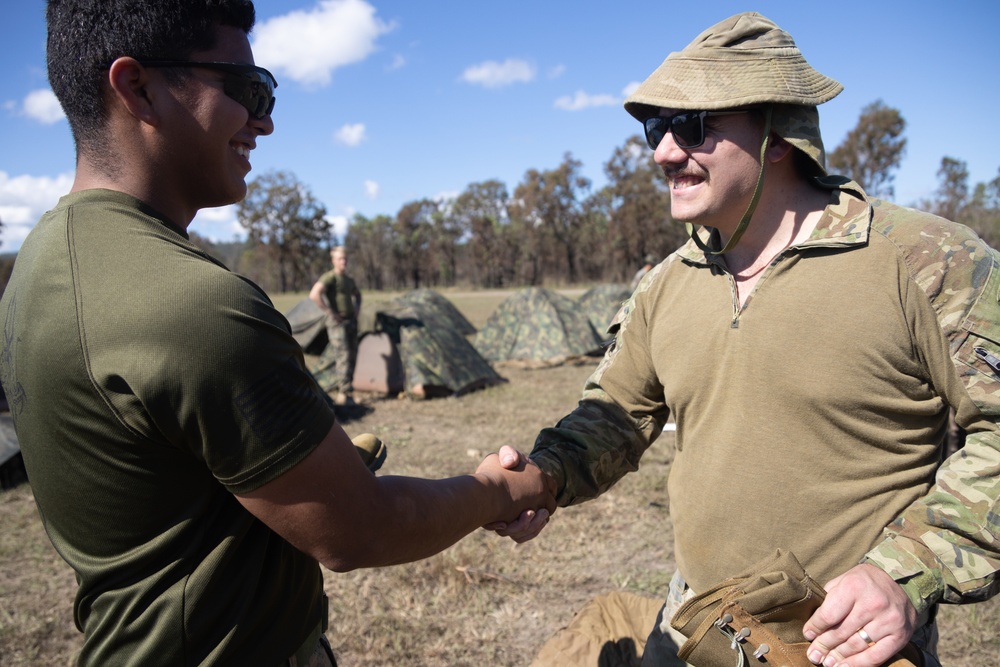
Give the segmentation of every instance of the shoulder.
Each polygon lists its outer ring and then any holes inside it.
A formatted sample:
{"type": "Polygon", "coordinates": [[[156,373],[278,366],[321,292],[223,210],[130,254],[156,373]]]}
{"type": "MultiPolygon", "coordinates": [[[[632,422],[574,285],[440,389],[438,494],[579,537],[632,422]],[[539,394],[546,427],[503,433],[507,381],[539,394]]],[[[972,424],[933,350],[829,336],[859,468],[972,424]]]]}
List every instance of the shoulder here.
{"type": "Polygon", "coordinates": [[[905,264],[910,275],[926,292],[934,296],[957,286],[973,288],[984,285],[998,262],[997,252],[987,244],[969,227],[929,213],[872,199],[872,235],[887,240],[905,264]]]}
{"type": "Polygon", "coordinates": [[[1000,276],[1000,255],[968,227],[932,214],[873,199],[873,212],[871,241],[876,244],[879,239],[886,241],[910,279],[929,301],[941,320],[954,323],[961,322],[979,305],[992,304],[990,317],[995,317],[997,281],[1000,276]],[[992,293],[989,299],[982,298],[992,293]]]}

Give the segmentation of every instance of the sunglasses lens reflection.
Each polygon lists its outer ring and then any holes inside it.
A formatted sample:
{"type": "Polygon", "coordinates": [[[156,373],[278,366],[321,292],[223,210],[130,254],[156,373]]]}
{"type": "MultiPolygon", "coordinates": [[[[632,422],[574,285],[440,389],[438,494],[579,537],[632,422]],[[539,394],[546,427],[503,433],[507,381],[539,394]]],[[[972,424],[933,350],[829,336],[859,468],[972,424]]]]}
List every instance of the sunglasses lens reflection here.
{"type": "Polygon", "coordinates": [[[669,117],[655,116],[644,120],[644,126],[647,144],[654,152],[668,131],[672,133],[674,140],[678,147],[685,148],[694,148],[699,146],[704,142],[703,122],[703,112],[683,112],[669,117]]]}
{"type": "Polygon", "coordinates": [[[661,117],[652,117],[647,119],[644,123],[645,132],[647,144],[654,152],[665,135],[666,129],[666,119],[661,117]]]}
{"type": "Polygon", "coordinates": [[[245,74],[228,73],[225,88],[226,94],[243,105],[252,116],[259,119],[266,117],[273,111],[275,99],[273,95],[273,87],[263,74],[255,71],[250,71],[245,74]]]}
{"type": "Polygon", "coordinates": [[[703,140],[701,131],[702,127],[700,114],[695,113],[682,113],[669,118],[671,131],[678,146],[685,148],[695,147],[701,144],[703,140]]]}

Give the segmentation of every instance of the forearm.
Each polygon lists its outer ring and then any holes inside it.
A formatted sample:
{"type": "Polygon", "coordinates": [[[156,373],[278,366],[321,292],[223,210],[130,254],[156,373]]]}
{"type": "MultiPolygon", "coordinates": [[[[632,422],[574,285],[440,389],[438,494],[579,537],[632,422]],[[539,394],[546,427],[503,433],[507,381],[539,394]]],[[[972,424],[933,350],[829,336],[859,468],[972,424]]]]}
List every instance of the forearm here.
{"type": "Polygon", "coordinates": [[[311,289],[308,298],[322,310],[329,313],[330,309],[324,297],[325,287],[322,282],[316,282],[311,289]]]}
{"type": "Polygon", "coordinates": [[[1000,503],[1000,436],[993,430],[970,433],[964,449],[944,463],[939,470],[934,487],[886,528],[883,541],[868,553],[866,560],[884,570],[901,585],[918,611],[922,612],[939,600],[952,603],[981,601],[995,594],[1000,586],[1000,532],[996,525],[996,509],[1000,503]]]}
{"type": "Polygon", "coordinates": [[[336,423],[326,438],[303,460],[287,472],[253,492],[236,496],[245,508],[289,542],[335,572],[394,564],[420,559],[443,550],[477,528],[490,522],[514,520],[523,510],[554,505],[546,478],[536,466],[526,465],[517,470],[505,470],[490,456],[475,474],[436,480],[388,476],[376,477],[365,468],[353,445],[336,423]]]}
{"type": "Polygon", "coordinates": [[[650,418],[634,419],[606,397],[601,397],[597,390],[588,389],[589,398],[582,400],[574,411],[565,417],[555,427],[543,429],[538,435],[530,458],[557,481],[557,503],[562,507],[596,497],[607,490],[626,474],[636,470],[643,453],[662,430],[662,422],[650,418]]]}
{"type": "Polygon", "coordinates": [[[441,552],[478,528],[493,521],[514,519],[527,505],[516,506],[491,482],[475,474],[440,480],[427,480],[407,477],[387,476],[377,478],[379,500],[357,510],[366,519],[350,528],[350,534],[330,536],[319,560],[332,571],[346,571],[364,567],[386,566],[419,560],[441,552]]]}

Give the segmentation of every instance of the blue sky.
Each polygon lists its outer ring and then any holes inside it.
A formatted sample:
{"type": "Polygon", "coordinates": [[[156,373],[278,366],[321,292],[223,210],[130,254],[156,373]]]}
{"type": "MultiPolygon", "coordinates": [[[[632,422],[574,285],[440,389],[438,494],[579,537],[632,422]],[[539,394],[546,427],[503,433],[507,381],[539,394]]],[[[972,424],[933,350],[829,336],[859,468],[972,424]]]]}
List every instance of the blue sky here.
{"type": "MultiPolygon", "coordinates": [[[[512,0],[490,3],[467,0],[257,0],[258,26],[252,38],[257,62],[279,78],[274,134],[261,140],[253,154],[251,178],[271,170],[288,170],[309,187],[341,232],[353,213],[394,215],[409,200],[458,194],[470,183],[499,178],[512,192],[528,169],[553,169],[571,152],[596,187],[604,184],[603,163],[640,127],[620,106],[626,94],[671,52],[682,48],[705,28],[739,11],[757,10],[791,33],[811,65],[845,85],[845,92],[819,109],[828,151],[841,142],[867,104],[878,99],[900,110],[907,121],[908,150],[895,180],[897,202],[909,205],[934,194],[941,157],[948,156],[967,162],[971,184],[994,179],[1000,166],[1000,133],[996,120],[1000,106],[1000,40],[995,33],[1000,17],[1000,4],[993,0],[930,2],[760,0],[754,5],[723,0],[689,3],[650,0],[512,0]]],[[[72,185],[74,154],[68,126],[52,96],[45,74],[44,1],[18,0],[5,6],[0,43],[0,217],[4,222],[0,252],[15,251],[36,220],[72,185]]],[[[221,242],[243,237],[232,206],[200,212],[190,229],[221,242]]]]}

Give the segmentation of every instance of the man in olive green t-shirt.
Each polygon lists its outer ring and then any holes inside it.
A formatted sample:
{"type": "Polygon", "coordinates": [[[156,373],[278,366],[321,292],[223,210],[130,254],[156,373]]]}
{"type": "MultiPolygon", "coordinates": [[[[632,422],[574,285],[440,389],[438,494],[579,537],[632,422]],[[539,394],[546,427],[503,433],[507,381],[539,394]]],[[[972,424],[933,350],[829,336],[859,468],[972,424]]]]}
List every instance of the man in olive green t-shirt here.
{"type": "Polygon", "coordinates": [[[353,391],[353,377],[356,360],[358,340],[358,317],[361,305],[361,294],[354,281],[347,273],[347,256],[343,245],[331,249],[330,255],[333,268],[321,276],[311,289],[309,297],[320,308],[326,312],[326,329],[328,336],[328,343],[313,374],[323,390],[334,393],[334,402],[340,405],[350,402],[353,391]]]}
{"type": "Polygon", "coordinates": [[[273,132],[274,76],[255,64],[248,37],[256,16],[249,0],[49,0],[47,57],[50,83],[67,116],[78,149],[74,186],[25,238],[0,304],[4,328],[0,371],[29,479],[47,535],[78,577],[73,619],[85,636],[78,662],[83,665],[335,665],[325,634],[328,611],[320,564],[335,571],[402,563],[434,555],[485,523],[555,506],[548,483],[536,466],[523,460],[514,473],[489,456],[474,474],[435,480],[371,474],[310,374],[285,320],[263,291],[192,244],[186,230],[199,209],[241,201],[256,143],[273,132]]]}

